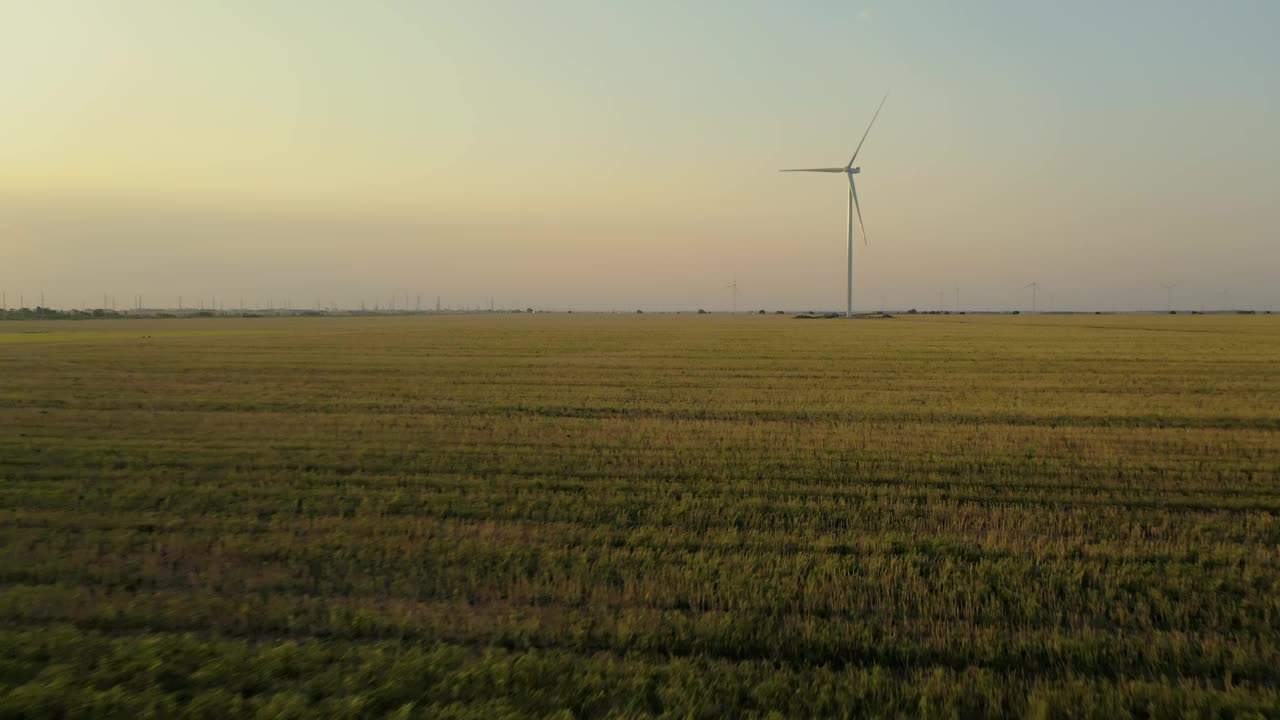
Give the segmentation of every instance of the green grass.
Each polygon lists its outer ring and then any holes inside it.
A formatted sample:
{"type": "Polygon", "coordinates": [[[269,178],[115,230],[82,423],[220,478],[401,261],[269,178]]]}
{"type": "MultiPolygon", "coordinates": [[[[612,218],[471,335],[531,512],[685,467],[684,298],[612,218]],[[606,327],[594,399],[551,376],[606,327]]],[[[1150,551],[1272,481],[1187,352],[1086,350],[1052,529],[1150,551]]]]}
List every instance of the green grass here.
{"type": "Polygon", "coordinates": [[[93,342],[105,340],[143,340],[161,338],[196,337],[221,337],[235,335],[256,335],[286,332],[282,330],[258,330],[243,328],[232,330],[209,328],[204,329],[188,328],[181,330],[155,329],[154,323],[148,323],[144,329],[122,329],[103,331],[97,329],[98,321],[88,328],[76,328],[72,330],[30,329],[24,326],[31,323],[0,323],[0,344],[64,342],[72,341],[81,342],[93,342]],[[16,326],[11,329],[4,328],[5,325],[16,326]]]}
{"type": "Polygon", "coordinates": [[[935,316],[849,322],[762,317],[516,316],[120,321],[0,324],[0,717],[299,717],[754,716],[961,717],[1280,717],[1280,322],[1269,316],[935,316]]]}

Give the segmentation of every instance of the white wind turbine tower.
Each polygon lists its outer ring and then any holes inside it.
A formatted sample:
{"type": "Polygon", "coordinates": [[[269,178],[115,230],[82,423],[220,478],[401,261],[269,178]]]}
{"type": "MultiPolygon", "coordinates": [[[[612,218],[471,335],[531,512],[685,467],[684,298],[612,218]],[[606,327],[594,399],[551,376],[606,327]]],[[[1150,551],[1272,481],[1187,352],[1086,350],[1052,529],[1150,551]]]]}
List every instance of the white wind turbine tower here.
{"type": "Polygon", "coordinates": [[[862,235],[866,245],[866,234],[857,198],[854,175],[860,173],[860,168],[853,166],[859,151],[887,98],[887,93],[883,98],[848,164],[844,167],[830,168],[784,169],[779,172],[808,172],[843,173],[847,178],[849,185],[849,196],[847,234],[847,274],[846,317],[852,317],[852,263],[853,241],[853,218],[856,211],[862,235]]]}
{"type": "Polygon", "coordinates": [[[1028,288],[1032,289],[1032,313],[1036,312],[1036,297],[1039,287],[1038,282],[1033,282],[1023,287],[1024,289],[1028,288]]]}
{"type": "Polygon", "coordinates": [[[1178,284],[1175,283],[1171,284],[1161,284],[1166,289],[1167,293],[1167,307],[1168,311],[1172,312],[1172,291],[1178,284]]]}
{"type": "Polygon", "coordinates": [[[733,282],[731,285],[725,286],[725,289],[732,289],[732,313],[736,315],[736,303],[738,292],[738,286],[735,274],[733,282]]]}

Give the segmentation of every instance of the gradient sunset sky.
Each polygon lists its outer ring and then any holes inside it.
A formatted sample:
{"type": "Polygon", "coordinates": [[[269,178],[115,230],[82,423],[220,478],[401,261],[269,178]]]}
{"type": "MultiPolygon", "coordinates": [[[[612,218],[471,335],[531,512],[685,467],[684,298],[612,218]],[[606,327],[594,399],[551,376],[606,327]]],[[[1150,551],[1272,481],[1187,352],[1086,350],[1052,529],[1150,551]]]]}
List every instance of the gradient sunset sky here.
{"type": "Polygon", "coordinates": [[[592,309],[727,309],[736,275],[740,308],[821,309],[843,307],[845,186],[839,175],[782,175],[778,168],[843,165],[884,92],[893,92],[860,157],[859,193],[871,243],[855,249],[855,308],[868,309],[952,306],[956,286],[965,309],[1025,309],[1031,280],[1041,283],[1040,306],[1061,309],[1164,309],[1170,282],[1178,308],[1280,306],[1280,2],[433,2],[0,0],[0,285],[9,307],[44,296],[51,307],[101,306],[104,292],[126,307],[139,293],[151,308],[204,302],[355,306],[411,296],[452,305],[592,309]]]}

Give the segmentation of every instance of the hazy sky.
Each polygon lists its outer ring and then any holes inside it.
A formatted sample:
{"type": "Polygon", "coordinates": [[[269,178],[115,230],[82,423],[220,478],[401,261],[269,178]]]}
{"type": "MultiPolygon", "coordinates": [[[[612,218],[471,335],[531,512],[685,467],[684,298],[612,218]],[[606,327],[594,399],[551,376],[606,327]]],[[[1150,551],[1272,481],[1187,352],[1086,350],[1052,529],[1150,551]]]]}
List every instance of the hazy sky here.
{"type": "Polygon", "coordinates": [[[334,1],[0,0],[0,285],[10,307],[44,294],[52,307],[98,306],[107,292],[123,307],[138,293],[150,307],[217,296],[222,302],[369,305],[407,294],[450,304],[610,309],[727,309],[736,274],[740,307],[805,309],[843,307],[845,186],[839,175],[780,175],[777,168],[843,165],[883,93],[893,92],[862,153],[859,189],[871,245],[855,249],[855,307],[937,307],[939,290],[969,308],[1025,308],[1035,279],[1042,307],[1162,309],[1171,282],[1178,307],[1280,305],[1280,2],[656,2],[334,1]]]}

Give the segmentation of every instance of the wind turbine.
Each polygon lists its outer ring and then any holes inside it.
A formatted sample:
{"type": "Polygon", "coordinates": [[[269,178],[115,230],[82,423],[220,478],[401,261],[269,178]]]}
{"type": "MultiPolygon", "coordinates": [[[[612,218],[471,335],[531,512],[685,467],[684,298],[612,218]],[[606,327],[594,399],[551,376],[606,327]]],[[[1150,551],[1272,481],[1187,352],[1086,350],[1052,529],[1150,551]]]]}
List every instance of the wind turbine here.
{"type": "Polygon", "coordinates": [[[1033,282],[1023,287],[1032,289],[1032,313],[1036,312],[1036,297],[1039,286],[1038,287],[1038,282],[1033,282]]]}
{"type": "Polygon", "coordinates": [[[1176,283],[1171,284],[1161,284],[1166,289],[1167,293],[1167,306],[1168,311],[1172,312],[1172,290],[1176,287],[1176,283]]]}
{"type": "Polygon", "coordinates": [[[727,289],[732,289],[732,313],[736,315],[736,302],[738,291],[738,284],[735,276],[732,284],[724,287],[727,289]]]}
{"type": "Polygon", "coordinates": [[[853,241],[853,218],[856,211],[865,246],[867,239],[855,187],[854,175],[860,173],[860,167],[853,167],[856,158],[888,95],[886,94],[877,108],[873,117],[847,165],[843,167],[829,168],[785,169],[779,172],[807,172],[844,173],[849,183],[849,195],[847,233],[847,272],[846,317],[852,317],[852,263],[853,241]]]}

